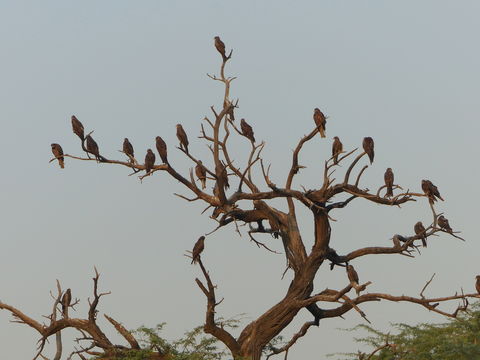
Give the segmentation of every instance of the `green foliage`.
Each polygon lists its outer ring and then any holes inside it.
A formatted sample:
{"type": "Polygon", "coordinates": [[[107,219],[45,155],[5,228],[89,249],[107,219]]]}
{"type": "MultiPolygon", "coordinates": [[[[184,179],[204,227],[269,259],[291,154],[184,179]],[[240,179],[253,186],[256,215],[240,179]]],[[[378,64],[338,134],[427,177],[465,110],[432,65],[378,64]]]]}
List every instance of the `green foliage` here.
{"type": "MultiPolygon", "coordinates": [[[[112,357],[97,357],[94,359],[123,360],[149,360],[154,358],[158,358],[158,354],[166,355],[165,359],[172,360],[220,360],[225,358],[229,353],[224,348],[220,348],[217,339],[211,336],[205,335],[201,326],[185,333],[183,337],[174,341],[168,341],[160,335],[166,323],[162,323],[153,328],[149,328],[143,326],[132,332],[140,344],[141,350],[133,350],[123,351],[112,357]],[[157,357],[152,356],[157,355],[157,357]]],[[[223,326],[232,328],[237,326],[239,320],[234,319],[222,321],[223,326]]]]}
{"type": "Polygon", "coordinates": [[[468,313],[463,313],[456,319],[440,324],[421,324],[414,326],[403,324],[393,324],[393,334],[383,333],[368,326],[360,325],[350,330],[355,331],[361,329],[366,330],[370,335],[355,340],[360,343],[368,345],[371,349],[366,353],[360,353],[336,354],[346,356],[342,359],[355,360],[363,359],[378,360],[473,360],[480,359],[480,303],[476,303],[468,313]],[[372,356],[368,358],[375,349],[380,349],[372,356]],[[385,346],[388,341],[389,346],[385,346]]]}

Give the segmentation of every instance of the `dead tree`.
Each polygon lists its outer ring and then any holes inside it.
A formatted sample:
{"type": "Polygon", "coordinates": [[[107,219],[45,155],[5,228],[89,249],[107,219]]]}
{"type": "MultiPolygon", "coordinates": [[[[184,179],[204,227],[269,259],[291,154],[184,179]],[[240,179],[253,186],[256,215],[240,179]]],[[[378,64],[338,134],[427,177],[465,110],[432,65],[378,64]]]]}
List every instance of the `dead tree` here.
{"type": "Polygon", "coordinates": [[[293,277],[282,299],[242,329],[239,335],[235,336],[218,324],[215,317],[218,303],[213,282],[201,259],[196,257],[206,280],[195,279],[197,284],[206,297],[207,306],[204,330],[224,343],[236,359],[258,360],[269,343],[289,325],[301,309],[306,308],[312,315],[312,321],[307,322],[283,347],[273,349],[269,355],[285,353],[313,326],[319,326],[321,319],[339,317],[352,310],[367,318],[360,307],[362,303],[383,300],[414,303],[445,316],[453,317],[468,305],[468,298],[479,297],[476,293],[427,298],[421,294],[417,297],[382,293],[369,293],[366,288],[370,282],[360,283],[352,265],[359,257],[382,254],[392,254],[415,257],[412,251],[420,240],[427,240],[438,232],[457,237],[456,233],[438,225],[439,214],[435,212],[434,204],[436,188],[423,193],[404,190],[398,185],[389,186],[398,193],[387,197],[381,195],[386,185],[373,192],[359,184],[368,164],[357,171],[357,165],[368,160],[373,161],[373,139],[365,137],[362,151],[357,148],[339,152],[337,147],[332,157],[326,156],[320,185],[310,190],[295,187],[295,176],[306,166],[300,165],[300,154],[305,144],[313,139],[320,142],[319,127],[328,133],[328,126],[322,112],[317,109],[311,132],[300,139],[293,152],[288,175],[283,181],[271,179],[269,175],[270,166],[265,163],[261,155],[266,143],[255,141],[252,127],[243,120],[241,127],[235,118],[239,103],[230,96],[231,83],[236,78],[225,76],[225,67],[233,53],[227,55],[221,46],[216,49],[222,54],[222,61],[219,75],[207,75],[224,87],[221,109],[211,107],[212,116],[204,118],[200,126],[200,138],[207,143],[212,157],[208,160],[196,158],[194,146],[189,149],[187,135],[177,124],[178,149],[192,161],[190,170],[176,168],[168,159],[167,146],[161,137],[157,137],[156,146],[163,163],[152,163],[152,152],[148,153],[148,166],[127,154],[126,160],[112,160],[98,153],[98,147],[86,144],[82,126],[81,137],[74,128],[81,141],[81,146],[88,156],[62,155],[66,158],[125,166],[139,174],[140,180],[151,179],[161,171],[177,180],[193,193],[193,197],[175,194],[184,200],[205,202],[219,228],[231,226],[239,232],[238,223],[249,224],[248,237],[260,247],[268,249],[267,245],[255,238],[264,234],[273,236],[283,247],[288,267],[293,273],[293,277]],[[373,202],[385,206],[401,206],[420,200],[429,200],[432,212],[431,223],[423,232],[412,234],[404,235],[392,235],[392,246],[374,246],[356,249],[339,256],[334,249],[330,225],[332,212],[346,207],[356,199],[373,202]],[[344,283],[337,288],[314,292],[314,279],[320,267],[325,264],[350,269],[344,283]],[[314,243],[311,249],[307,249],[299,231],[296,206],[304,206],[310,211],[314,227],[314,243]],[[241,136],[245,138],[246,153],[230,153],[229,140],[234,136],[241,136]],[[461,299],[461,304],[453,314],[440,309],[439,303],[461,299]],[[285,199],[285,208],[273,207],[271,199],[285,199]],[[342,176],[333,177],[334,171],[340,172],[340,164],[347,169],[342,176]],[[261,176],[262,184],[254,181],[254,171],[261,176]],[[203,188],[203,180],[213,187],[213,191],[203,188]],[[196,174],[202,182],[197,182],[193,170],[197,166],[196,174]],[[332,302],[338,306],[331,308],[332,302]]]}
{"type": "MultiPolygon", "coordinates": [[[[72,359],[74,355],[86,360],[85,356],[96,356],[96,359],[107,360],[111,360],[121,358],[122,354],[141,349],[139,343],[132,333],[126,329],[123,325],[108,315],[104,314],[105,319],[110,323],[125,340],[129,345],[117,345],[111,342],[97,324],[98,306],[101,297],[110,294],[109,292],[99,293],[98,288],[98,283],[100,275],[95,268],[95,275],[93,278],[93,299],[88,299],[89,305],[88,315],[86,319],[70,317],[65,309],[62,305],[62,299],[67,292],[63,292],[57,279],[57,295],[52,297],[54,301],[52,313],[45,317],[49,320],[48,324],[41,323],[24,313],[15,307],[0,301],[0,309],[5,310],[10,312],[14,318],[13,322],[27,325],[36,330],[41,336],[38,342],[38,350],[33,359],[49,359],[43,354],[46,343],[51,336],[56,335],[56,352],[52,360],[60,360],[62,356],[62,348],[61,331],[70,328],[79,332],[79,336],[75,341],[79,346],[66,359],[72,359]]],[[[162,360],[168,358],[168,354],[164,354],[157,349],[151,351],[148,360],[162,360]]],[[[78,298],[67,304],[67,308],[72,308],[79,303],[78,298]]]]}

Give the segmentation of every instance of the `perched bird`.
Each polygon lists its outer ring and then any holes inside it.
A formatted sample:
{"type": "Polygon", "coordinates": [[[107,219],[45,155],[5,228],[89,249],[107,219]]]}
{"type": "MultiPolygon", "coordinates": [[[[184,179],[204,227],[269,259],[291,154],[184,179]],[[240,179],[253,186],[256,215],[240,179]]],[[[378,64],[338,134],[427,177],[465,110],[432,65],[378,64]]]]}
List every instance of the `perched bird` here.
{"type": "Polygon", "coordinates": [[[204,249],[204,244],[205,236],[201,236],[196,242],[192,251],[192,260],[191,264],[197,263],[200,258],[200,255],[204,249]]]}
{"type": "Polygon", "coordinates": [[[476,282],[475,286],[478,294],[480,294],[480,275],[477,275],[476,278],[476,282]]]}
{"type": "Polygon", "coordinates": [[[314,111],[313,118],[314,120],[318,130],[322,138],[325,138],[325,133],[326,119],[323,113],[317,108],[315,108],[314,111]]]}
{"type": "Polygon", "coordinates": [[[387,188],[387,193],[386,191],[385,197],[391,197],[393,196],[393,192],[394,176],[393,172],[391,168],[387,168],[386,173],[385,171],[384,178],[385,184],[387,188]]]}
{"type": "Polygon", "coordinates": [[[421,221],[417,221],[413,227],[414,232],[415,230],[415,235],[417,235],[421,236],[422,243],[423,247],[427,247],[427,237],[425,234],[425,228],[422,223],[421,221]]]}
{"type": "Polygon", "coordinates": [[[225,47],[225,45],[219,36],[215,36],[214,39],[214,43],[217,50],[222,56],[222,60],[226,60],[225,47]]]}
{"type": "Polygon", "coordinates": [[[54,143],[51,144],[51,149],[53,154],[57,159],[59,164],[62,169],[64,168],[64,159],[63,155],[64,155],[62,147],[58,144],[54,143]]]}
{"type": "Polygon", "coordinates": [[[436,200],[437,202],[437,198],[443,201],[444,201],[439,192],[438,189],[431,181],[427,180],[422,180],[421,185],[422,189],[425,194],[429,199],[430,204],[433,204],[436,200]]]}
{"type": "Polygon", "coordinates": [[[159,136],[157,136],[156,139],[156,147],[161,159],[163,163],[167,164],[168,163],[167,154],[167,146],[163,139],[159,136]]]}
{"type": "Polygon", "coordinates": [[[71,293],[71,289],[70,288],[66,290],[66,291],[62,297],[61,299],[62,311],[64,317],[68,317],[68,309],[71,304],[72,297],[71,293]]]}
{"type": "Polygon", "coordinates": [[[421,221],[418,221],[414,226],[414,230],[416,235],[421,236],[422,243],[423,247],[427,247],[426,237],[425,232],[426,230],[421,221]]]}
{"type": "Polygon", "coordinates": [[[441,229],[445,230],[450,233],[453,232],[452,228],[450,227],[448,219],[447,219],[443,215],[439,216],[437,220],[438,224],[439,225],[441,229]]]}
{"type": "Polygon", "coordinates": [[[73,131],[82,141],[83,143],[84,137],[84,128],[82,123],[73,115],[72,114],[71,119],[72,127],[73,131]]]}
{"type": "Polygon", "coordinates": [[[333,137],[334,141],[332,145],[332,155],[334,162],[335,165],[338,164],[338,156],[342,153],[343,149],[343,145],[340,140],[338,136],[333,137]]]}
{"type": "Polygon", "coordinates": [[[358,285],[359,279],[359,277],[357,273],[352,265],[347,264],[346,269],[349,281],[354,284],[358,285]]]}
{"type": "Polygon", "coordinates": [[[180,147],[188,154],[188,145],[189,143],[187,135],[183,128],[181,124],[177,124],[176,126],[177,132],[176,131],[177,139],[178,137],[180,143],[180,147]]]}
{"type": "Polygon", "coordinates": [[[86,148],[88,152],[94,155],[98,162],[100,159],[99,148],[97,143],[95,141],[91,136],[92,135],[87,135],[86,138],[86,148]]]}
{"type": "Polygon", "coordinates": [[[243,136],[247,137],[248,139],[254,143],[255,143],[254,133],[252,128],[242,117],[241,122],[241,128],[243,136]]]}
{"type": "Polygon", "coordinates": [[[155,160],[155,155],[151,149],[148,149],[145,158],[145,168],[146,174],[150,173],[154,166],[155,160]]]}
{"type": "Polygon", "coordinates": [[[203,166],[202,161],[199,160],[198,163],[195,168],[195,173],[197,177],[200,181],[202,185],[202,189],[205,189],[206,187],[206,168],[203,166]]]}
{"type": "Polygon", "coordinates": [[[370,160],[371,165],[372,164],[374,159],[374,142],[372,138],[370,137],[364,137],[362,145],[364,150],[367,154],[370,160]]]}
{"type": "Polygon", "coordinates": [[[234,109],[235,106],[233,104],[229,104],[231,105],[228,105],[228,109],[227,113],[232,121],[234,121],[235,120],[234,109]]]}
{"type": "Polygon", "coordinates": [[[132,144],[129,142],[128,138],[125,138],[123,144],[123,151],[128,157],[129,155],[130,160],[133,161],[132,159],[134,158],[134,150],[132,144]]]}
{"type": "Polygon", "coordinates": [[[220,164],[221,167],[218,172],[216,167],[216,173],[220,175],[218,175],[223,181],[224,189],[226,189],[230,187],[229,185],[228,178],[227,169],[225,165],[224,164],[220,164]]]}

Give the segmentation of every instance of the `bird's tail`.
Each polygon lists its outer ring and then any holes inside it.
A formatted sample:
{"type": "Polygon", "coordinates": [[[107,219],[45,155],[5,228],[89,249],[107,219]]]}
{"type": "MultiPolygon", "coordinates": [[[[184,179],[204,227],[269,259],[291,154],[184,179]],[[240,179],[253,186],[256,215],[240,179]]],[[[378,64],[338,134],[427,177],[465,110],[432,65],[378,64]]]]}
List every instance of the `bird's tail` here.
{"type": "Polygon", "coordinates": [[[63,169],[64,169],[64,159],[62,158],[60,158],[58,159],[60,167],[63,169]]]}
{"type": "Polygon", "coordinates": [[[206,187],[206,180],[204,177],[202,180],[201,178],[202,188],[203,189],[207,188],[206,187]]]}
{"type": "Polygon", "coordinates": [[[334,155],[333,159],[334,161],[334,165],[337,165],[338,163],[338,154],[334,155]]]}
{"type": "Polygon", "coordinates": [[[421,239],[423,247],[427,247],[427,244],[426,239],[427,238],[423,237],[421,239]]]}
{"type": "Polygon", "coordinates": [[[321,127],[318,128],[318,129],[321,137],[324,138],[326,137],[325,133],[325,129],[324,129],[321,127]]]}
{"type": "Polygon", "coordinates": [[[393,189],[390,185],[389,187],[388,185],[386,195],[384,196],[389,197],[393,197],[393,189]]]}

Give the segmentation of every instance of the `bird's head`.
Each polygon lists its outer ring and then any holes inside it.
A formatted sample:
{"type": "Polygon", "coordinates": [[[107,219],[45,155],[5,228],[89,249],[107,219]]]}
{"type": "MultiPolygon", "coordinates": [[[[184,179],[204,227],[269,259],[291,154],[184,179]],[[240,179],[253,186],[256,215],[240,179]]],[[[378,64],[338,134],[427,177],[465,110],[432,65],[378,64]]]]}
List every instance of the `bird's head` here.
{"type": "Polygon", "coordinates": [[[477,281],[480,280],[480,275],[477,275],[476,278],[477,281]]]}
{"type": "Polygon", "coordinates": [[[333,138],[333,139],[338,141],[340,139],[338,138],[340,137],[336,136],[334,137],[333,138]]]}

